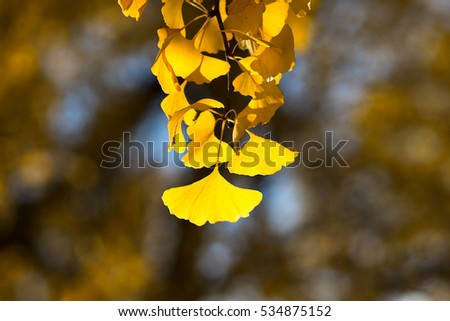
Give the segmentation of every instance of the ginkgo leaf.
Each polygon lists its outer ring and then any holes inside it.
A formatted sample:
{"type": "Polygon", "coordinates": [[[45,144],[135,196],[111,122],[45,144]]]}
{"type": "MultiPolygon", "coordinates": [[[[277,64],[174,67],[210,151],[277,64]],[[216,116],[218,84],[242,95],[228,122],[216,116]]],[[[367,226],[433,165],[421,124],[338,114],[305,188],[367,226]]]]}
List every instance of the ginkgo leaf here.
{"type": "Polygon", "coordinates": [[[260,124],[265,124],[271,120],[277,110],[281,105],[270,105],[263,108],[255,109],[248,106],[243,109],[238,115],[235,120],[232,137],[235,145],[244,136],[247,129],[253,128],[260,124]]]}
{"type": "Polygon", "coordinates": [[[254,97],[255,93],[259,93],[263,91],[263,90],[262,86],[255,81],[254,77],[252,77],[250,73],[246,71],[244,71],[238,76],[234,79],[233,83],[232,83],[235,90],[236,91],[245,96],[249,96],[254,97]]]}
{"type": "Polygon", "coordinates": [[[197,51],[192,41],[185,38],[179,33],[172,38],[170,42],[165,49],[165,54],[168,61],[172,67],[176,75],[180,77],[186,78],[194,72],[199,66],[202,62],[203,55],[197,51]]]}
{"type": "Polygon", "coordinates": [[[277,85],[277,80],[275,79],[269,82],[263,82],[262,86],[264,90],[260,93],[256,93],[255,97],[249,103],[247,107],[237,115],[233,129],[233,142],[236,144],[243,136],[246,130],[255,127],[260,124],[264,124],[270,121],[277,110],[279,108],[284,104],[284,95],[277,85]]]}
{"type": "Polygon", "coordinates": [[[231,66],[223,60],[207,56],[200,53],[195,47],[193,41],[185,38],[180,34],[177,34],[171,39],[169,44],[165,47],[165,55],[176,76],[184,78],[188,81],[192,81],[198,84],[208,83],[215,79],[227,73],[231,66]]]}
{"type": "Polygon", "coordinates": [[[222,221],[235,222],[239,219],[244,217],[248,217],[250,213],[262,200],[262,195],[259,191],[241,188],[233,185],[223,178],[220,173],[218,167],[215,167],[212,173],[199,181],[189,185],[169,189],[165,191],[162,197],[163,202],[169,209],[170,213],[181,219],[187,220],[199,226],[203,225],[207,222],[214,223],[222,221]]]}
{"type": "Polygon", "coordinates": [[[310,37],[311,36],[310,31],[312,25],[311,20],[309,16],[302,18],[304,19],[299,19],[291,8],[287,17],[286,22],[290,27],[293,33],[294,38],[295,50],[296,52],[300,52],[305,51],[309,43],[310,37]]]}
{"type": "Polygon", "coordinates": [[[293,163],[298,154],[297,152],[292,151],[278,143],[272,140],[260,137],[248,131],[250,138],[246,144],[239,150],[233,153],[231,160],[228,164],[228,168],[231,173],[250,176],[261,175],[271,175],[279,171],[283,167],[293,163]]]}
{"type": "Polygon", "coordinates": [[[182,12],[182,7],[185,0],[163,0],[164,5],[161,11],[163,16],[164,21],[169,28],[174,29],[181,29],[185,26],[183,17],[182,12]]]}
{"type": "Polygon", "coordinates": [[[166,115],[169,120],[171,116],[178,111],[183,109],[189,106],[189,103],[186,97],[185,92],[185,88],[187,83],[185,80],[180,86],[180,90],[175,91],[166,96],[161,103],[161,107],[166,115]]]}
{"type": "Polygon", "coordinates": [[[156,76],[161,87],[166,94],[169,94],[181,90],[178,80],[174,72],[165,55],[165,50],[168,45],[173,38],[179,34],[179,30],[175,30],[166,28],[161,28],[157,30],[159,40],[158,41],[158,46],[160,50],[151,69],[152,73],[156,76]]]}
{"type": "Polygon", "coordinates": [[[164,52],[157,57],[151,69],[152,73],[156,76],[161,87],[163,91],[167,94],[173,93],[181,90],[178,80],[171,66],[168,62],[165,56],[164,52]]]}
{"type": "Polygon", "coordinates": [[[233,152],[231,147],[226,143],[220,140],[215,136],[214,132],[216,121],[213,115],[210,111],[204,111],[199,116],[187,129],[188,134],[191,139],[188,145],[188,151],[182,158],[183,163],[188,167],[196,168],[211,167],[217,164],[229,161],[233,152]]]}
{"type": "Polygon", "coordinates": [[[205,98],[207,99],[202,99],[191,105],[185,108],[174,113],[173,116],[169,117],[168,127],[169,137],[170,142],[169,145],[169,152],[173,147],[178,153],[182,153],[186,150],[183,145],[186,141],[182,132],[182,122],[187,116],[187,119],[193,119],[196,115],[196,111],[204,111],[208,110],[212,108],[222,108],[225,106],[218,101],[213,99],[205,98]]]}
{"type": "Polygon", "coordinates": [[[284,96],[277,84],[277,80],[275,79],[268,82],[264,82],[260,85],[264,90],[260,93],[256,93],[255,97],[250,101],[248,105],[250,108],[257,109],[265,108],[275,106],[278,108],[284,104],[284,96]]]}
{"type": "Polygon", "coordinates": [[[240,60],[238,63],[240,67],[243,72],[238,76],[234,79],[233,84],[234,90],[241,93],[242,95],[254,97],[256,93],[260,93],[265,89],[260,85],[265,81],[261,74],[265,74],[259,70],[253,69],[252,65],[259,66],[261,64],[254,64],[258,58],[251,56],[240,60]]]}
{"type": "Polygon", "coordinates": [[[230,69],[230,64],[220,59],[215,58],[204,55],[202,55],[201,62],[198,68],[194,71],[188,76],[186,78],[187,81],[191,81],[197,84],[209,83],[213,80],[228,73],[230,69]]]}
{"type": "Polygon", "coordinates": [[[147,0],[118,0],[118,2],[122,9],[123,14],[127,17],[131,17],[136,19],[138,21],[144,10],[147,3],[147,0]]]}
{"type": "Polygon", "coordinates": [[[174,150],[179,153],[184,153],[187,148],[187,142],[182,131],[182,123],[184,119],[192,119],[196,117],[196,111],[188,107],[184,109],[177,112],[169,119],[168,126],[169,137],[170,141],[169,142],[168,151],[174,150]]]}
{"type": "Polygon", "coordinates": [[[288,25],[284,25],[284,26],[280,33],[275,37],[270,40],[272,47],[266,47],[260,46],[257,50],[254,55],[260,59],[258,60],[266,66],[270,76],[274,77],[279,74],[290,71],[294,67],[295,63],[294,47],[293,36],[292,31],[288,25]]]}
{"type": "Polygon", "coordinates": [[[239,30],[245,34],[250,33],[248,34],[254,35],[258,32],[261,26],[262,22],[262,15],[265,9],[264,3],[259,2],[259,3],[253,0],[233,0],[228,7],[228,16],[224,23],[226,29],[232,29],[239,30]]]}
{"type": "Polygon", "coordinates": [[[224,51],[224,45],[219,25],[217,19],[213,18],[208,18],[200,29],[194,37],[193,39],[195,48],[200,52],[206,52],[210,54],[214,54],[220,51],[220,50],[224,51]]]}
{"type": "Polygon", "coordinates": [[[280,33],[284,26],[286,20],[288,16],[289,8],[289,4],[283,1],[276,1],[265,5],[267,10],[263,13],[263,17],[262,28],[263,32],[270,36],[271,38],[276,36],[280,33]]]}

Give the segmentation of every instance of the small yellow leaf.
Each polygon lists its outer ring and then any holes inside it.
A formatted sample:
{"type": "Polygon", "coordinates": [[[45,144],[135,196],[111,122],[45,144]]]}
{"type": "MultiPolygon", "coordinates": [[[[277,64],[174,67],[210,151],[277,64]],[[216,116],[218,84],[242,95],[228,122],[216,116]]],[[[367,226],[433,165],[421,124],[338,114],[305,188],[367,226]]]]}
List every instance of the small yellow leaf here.
{"type": "Polygon", "coordinates": [[[265,5],[266,9],[263,15],[263,21],[262,26],[263,32],[271,37],[275,37],[280,33],[284,26],[288,15],[289,8],[289,4],[282,1],[276,1],[265,5]]]}
{"type": "Polygon", "coordinates": [[[168,151],[174,150],[179,153],[184,153],[187,148],[187,144],[186,140],[182,131],[182,121],[186,119],[193,119],[196,115],[196,111],[188,107],[175,113],[170,119],[168,123],[168,128],[170,143],[169,141],[168,151]]]}
{"type": "Polygon", "coordinates": [[[165,52],[167,60],[172,67],[176,75],[180,77],[186,78],[190,75],[199,67],[202,62],[203,55],[198,52],[194,45],[192,41],[185,38],[179,33],[172,38],[170,42],[165,49],[165,52]]]}
{"type": "Polygon", "coordinates": [[[230,65],[226,62],[220,59],[215,58],[204,55],[202,55],[201,62],[198,68],[189,75],[186,79],[187,81],[191,81],[197,84],[209,83],[213,80],[228,73],[230,69],[230,65]]]}
{"type": "Polygon", "coordinates": [[[159,40],[158,41],[158,46],[160,50],[151,69],[152,73],[156,76],[163,90],[166,94],[170,94],[176,91],[180,91],[181,89],[177,78],[174,72],[172,67],[167,60],[165,53],[166,48],[173,38],[179,34],[179,30],[175,30],[166,28],[160,28],[157,32],[159,40]]]}
{"type": "Polygon", "coordinates": [[[171,66],[167,61],[167,60],[163,51],[160,55],[158,55],[151,69],[152,73],[156,76],[161,87],[163,91],[167,94],[173,93],[176,91],[180,91],[180,86],[177,78],[171,66]]]}
{"type": "Polygon", "coordinates": [[[221,50],[225,51],[222,37],[220,29],[218,22],[216,18],[208,18],[204,24],[194,37],[193,39],[195,48],[200,52],[206,52],[211,54],[215,54],[221,50]]]}
{"type": "Polygon", "coordinates": [[[147,0],[118,0],[118,2],[122,9],[123,14],[127,17],[132,17],[136,19],[138,21],[144,10],[147,3],[147,0]]]}
{"type": "Polygon", "coordinates": [[[239,30],[245,34],[249,33],[249,34],[253,35],[257,34],[262,24],[262,15],[265,9],[264,3],[259,3],[252,0],[233,0],[228,7],[228,16],[224,23],[226,29],[232,29],[239,30]]]}
{"type": "Polygon", "coordinates": [[[269,76],[274,77],[281,73],[291,71],[295,64],[294,45],[293,35],[292,31],[288,25],[285,25],[278,35],[270,40],[272,46],[267,48],[260,45],[254,55],[259,58],[259,61],[265,65],[268,71],[269,76]]]}
{"type": "Polygon", "coordinates": [[[231,173],[250,176],[261,175],[271,175],[278,171],[283,167],[293,163],[298,153],[288,149],[277,142],[257,136],[250,132],[248,132],[250,138],[248,142],[244,145],[242,149],[233,154],[231,160],[228,164],[228,168],[231,173]]]}
{"type": "Polygon", "coordinates": [[[258,84],[248,71],[244,71],[234,79],[233,83],[234,91],[238,92],[243,95],[245,96],[249,96],[254,97],[255,93],[259,93],[263,90],[262,86],[258,84]]]}
{"type": "Polygon", "coordinates": [[[312,25],[311,17],[307,16],[302,19],[299,19],[291,8],[289,11],[288,17],[286,20],[286,24],[288,24],[293,32],[295,48],[296,52],[302,52],[306,50],[310,42],[310,40],[312,25]]]}
{"type": "Polygon", "coordinates": [[[166,190],[162,197],[163,202],[169,209],[170,213],[181,219],[187,220],[199,226],[203,225],[207,222],[214,223],[222,221],[235,222],[242,217],[248,217],[250,212],[262,201],[262,195],[259,191],[241,188],[234,186],[222,177],[217,167],[215,167],[212,173],[206,177],[192,184],[185,186],[173,188],[166,190]]]}
{"type": "Polygon", "coordinates": [[[264,72],[259,68],[263,65],[257,63],[257,58],[253,56],[248,57],[240,60],[238,63],[243,73],[242,73],[234,79],[233,84],[234,90],[240,93],[245,96],[250,96],[255,98],[255,93],[260,93],[265,89],[260,85],[263,83],[264,79],[262,75],[264,72]]]}
{"type": "Polygon", "coordinates": [[[185,81],[180,85],[180,89],[179,91],[175,91],[166,96],[161,103],[161,107],[168,118],[169,120],[171,116],[178,111],[183,109],[189,106],[189,103],[185,95],[185,89],[187,82],[185,81]]]}
{"type": "Polygon", "coordinates": [[[182,12],[182,7],[185,0],[163,0],[164,5],[162,9],[162,14],[165,22],[167,26],[171,29],[181,29],[185,26],[183,17],[182,12]]]}
{"type": "Polygon", "coordinates": [[[185,154],[182,159],[183,163],[188,167],[196,168],[211,167],[217,164],[229,161],[233,152],[231,147],[226,143],[222,141],[222,142],[215,136],[214,131],[216,122],[213,114],[209,111],[204,111],[199,116],[187,129],[188,134],[191,139],[188,145],[188,153],[185,154]]]}
{"type": "Polygon", "coordinates": [[[186,39],[179,33],[170,39],[170,43],[165,48],[165,54],[168,62],[172,68],[176,76],[184,78],[188,81],[192,81],[198,84],[209,83],[214,79],[226,74],[230,70],[230,65],[223,60],[207,56],[200,53],[194,46],[194,41],[186,39]]]}
{"type": "Polygon", "coordinates": [[[256,93],[255,98],[250,101],[248,106],[254,109],[258,109],[270,107],[275,106],[278,108],[284,104],[284,96],[282,92],[278,86],[276,79],[269,82],[263,82],[261,85],[264,90],[260,93],[256,93]]]}
{"type": "Polygon", "coordinates": [[[277,110],[281,105],[274,104],[272,105],[268,105],[264,108],[259,108],[255,109],[248,106],[243,109],[238,115],[235,120],[233,131],[233,141],[235,145],[244,135],[247,129],[253,128],[260,124],[264,124],[270,121],[270,120],[274,115],[277,110]]]}
{"type": "Polygon", "coordinates": [[[169,119],[168,125],[169,139],[170,141],[168,150],[170,151],[173,147],[178,153],[183,153],[186,149],[184,136],[182,132],[182,121],[185,120],[185,122],[191,126],[190,119],[194,119],[196,115],[196,111],[204,111],[213,108],[222,108],[225,106],[223,104],[213,99],[205,98],[207,99],[202,99],[191,105],[190,106],[176,112],[169,119]]]}

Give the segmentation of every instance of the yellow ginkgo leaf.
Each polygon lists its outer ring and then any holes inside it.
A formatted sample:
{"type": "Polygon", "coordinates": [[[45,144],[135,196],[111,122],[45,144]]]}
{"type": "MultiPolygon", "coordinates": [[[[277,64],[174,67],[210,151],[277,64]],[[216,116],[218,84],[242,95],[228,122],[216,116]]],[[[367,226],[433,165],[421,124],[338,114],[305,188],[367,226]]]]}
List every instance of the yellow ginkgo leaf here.
{"type": "Polygon", "coordinates": [[[250,138],[248,142],[244,145],[242,149],[236,151],[232,156],[231,160],[228,164],[228,168],[231,173],[250,176],[261,175],[271,175],[278,171],[283,167],[293,163],[298,154],[297,152],[292,151],[278,143],[274,141],[257,136],[250,132],[248,132],[250,138]]]}
{"type": "Polygon", "coordinates": [[[214,115],[209,111],[204,111],[199,116],[187,129],[188,134],[191,139],[188,145],[188,151],[182,158],[183,163],[188,167],[196,168],[211,167],[217,164],[229,161],[233,152],[231,147],[226,143],[220,140],[215,136],[214,132],[216,121],[214,115]]]}
{"type": "Polygon", "coordinates": [[[295,48],[296,51],[299,52],[305,51],[309,45],[311,33],[310,31],[312,27],[312,22],[310,16],[307,16],[302,19],[300,19],[297,17],[292,9],[290,8],[288,16],[286,20],[286,24],[288,24],[293,32],[295,48]]]}
{"type": "Polygon", "coordinates": [[[264,82],[260,85],[263,89],[262,93],[257,93],[254,98],[249,102],[248,106],[254,109],[258,109],[276,106],[276,109],[284,104],[284,96],[277,84],[277,80],[275,79],[268,82],[264,82]]]}
{"type": "Polygon", "coordinates": [[[265,124],[271,120],[277,110],[281,105],[277,105],[269,105],[264,108],[253,109],[248,106],[243,109],[238,115],[235,120],[235,123],[233,129],[233,141],[235,145],[244,135],[247,129],[253,128],[260,124],[265,124]]]}
{"type": "Polygon", "coordinates": [[[250,212],[262,201],[262,195],[259,191],[241,188],[234,186],[222,177],[217,167],[215,167],[212,173],[206,177],[190,185],[168,189],[164,193],[162,197],[163,202],[169,209],[170,213],[181,219],[187,220],[199,226],[203,225],[207,222],[214,223],[222,221],[235,222],[240,218],[249,216],[250,212]]]}
{"type": "Polygon", "coordinates": [[[118,2],[122,9],[123,14],[127,17],[132,17],[136,19],[138,21],[144,10],[147,3],[147,0],[118,0],[118,2]]]}
{"type": "Polygon", "coordinates": [[[204,55],[202,55],[201,62],[198,68],[189,75],[185,80],[190,81],[197,83],[195,84],[199,84],[209,83],[213,80],[228,73],[230,69],[230,64],[220,59],[215,58],[204,55]]]}
{"type": "Polygon", "coordinates": [[[175,30],[166,28],[161,28],[157,30],[159,40],[158,41],[158,46],[160,50],[151,69],[152,73],[156,76],[164,92],[168,94],[181,90],[178,80],[174,72],[165,55],[165,50],[166,48],[173,38],[179,34],[179,30],[175,30]]]}
{"type": "Polygon", "coordinates": [[[234,79],[233,83],[234,91],[236,91],[245,96],[249,96],[254,97],[255,93],[259,93],[263,91],[263,90],[262,86],[255,81],[254,77],[252,77],[250,73],[246,71],[244,71],[234,79]]]}
{"type": "Polygon", "coordinates": [[[260,68],[255,68],[255,65],[259,67],[262,65],[257,63],[257,58],[253,56],[248,57],[240,60],[238,63],[240,67],[243,72],[238,76],[234,79],[233,84],[234,90],[242,94],[242,95],[254,97],[256,93],[261,93],[264,89],[261,85],[264,81],[262,74],[265,73],[260,71],[260,68]]]}
{"type": "Polygon", "coordinates": [[[185,26],[183,17],[182,12],[182,7],[185,0],[163,0],[164,5],[161,11],[163,16],[164,21],[169,28],[174,29],[181,29],[185,26]]]}
{"type": "Polygon", "coordinates": [[[187,83],[185,80],[180,86],[180,90],[175,91],[166,96],[161,103],[161,107],[168,118],[169,120],[171,116],[178,111],[183,109],[189,106],[189,103],[186,97],[185,92],[185,88],[187,83]]]}
{"type": "Polygon", "coordinates": [[[196,49],[192,41],[185,38],[179,33],[172,38],[171,38],[170,42],[165,49],[165,53],[167,60],[172,67],[176,76],[186,78],[194,72],[199,66],[202,62],[203,55],[196,49]]]}
{"type": "Polygon", "coordinates": [[[169,139],[170,140],[169,147],[169,152],[173,147],[178,153],[183,153],[185,149],[183,144],[186,142],[183,135],[182,130],[182,121],[186,119],[193,119],[196,115],[196,111],[204,111],[213,108],[224,108],[223,104],[213,99],[206,98],[198,101],[190,106],[176,112],[169,119],[168,125],[169,139]]]}
{"type": "Polygon", "coordinates": [[[239,30],[245,34],[249,33],[249,34],[253,35],[257,34],[262,24],[262,15],[265,9],[264,3],[258,2],[254,0],[233,0],[228,7],[228,16],[224,22],[226,29],[230,29],[239,30]]]}
{"type": "Polygon", "coordinates": [[[193,39],[195,48],[200,52],[206,52],[210,54],[214,54],[220,51],[220,50],[225,51],[222,37],[220,29],[218,22],[216,18],[208,18],[200,29],[194,37],[193,39]]]}
{"type": "Polygon", "coordinates": [[[159,55],[158,55],[151,69],[152,73],[156,76],[160,85],[162,89],[166,94],[170,94],[181,90],[178,80],[171,66],[168,62],[165,56],[164,51],[159,55]]]}
{"type": "Polygon", "coordinates": [[[285,25],[279,34],[270,40],[271,47],[259,46],[254,55],[258,57],[259,61],[265,65],[268,71],[269,76],[274,77],[281,73],[291,71],[295,64],[294,45],[293,35],[292,31],[288,25],[285,25]]]}
{"type": "Polygon", "coordinates": [[[271,38],[276,36],[280,33],[284,26],[286,20],[288,16],[289,8],[289,4],[283,1],[276,1],[265,5],[266,9],[263,15],[262,29],[264,33],[271,37],[271,38]]]}
{"type": "Polygon", "coordinates": [[[195,48],[193,40],[188,40],[179,33],[170,39],[170,43],[165,48],[165,54],[168,62],[172,68],[176,76],[184,78],[188,81],[192,81],[198,84],[209,83],[214,79],[226,74],[230,70],[230,65],[223,60],[207,56],[202,54],[195,48]]]}
{"type": "Polygon", "coordinates": [[[184,153],[187,148],[187,142],[182,131],[182,123],[184,119],[187,124],[190,119],[194,119],[196,116],[196,111],[188,107],[182,110],[175,113],[170,119],[168,124],[168,128],[170,143],[169,141],[168,151],[171,151],[173,149],[178,153],[184,153]]]}

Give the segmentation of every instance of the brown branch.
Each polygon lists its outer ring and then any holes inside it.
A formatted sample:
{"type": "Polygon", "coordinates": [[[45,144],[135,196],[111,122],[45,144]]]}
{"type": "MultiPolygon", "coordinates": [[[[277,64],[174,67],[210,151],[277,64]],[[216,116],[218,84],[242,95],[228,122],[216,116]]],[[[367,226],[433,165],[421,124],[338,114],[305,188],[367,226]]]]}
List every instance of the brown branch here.
{"type": "MultiPolygon", "coordinates": [[[[220,0],[215,0],[214,7],[215,8],[211,11],[211,15],[216,17],[217,20],[219,25],[224,46],[225,52],[225,61],[229,64],[230,62],[229,57],[231,54],[230,47],[226,36],[224,24],[220,13],[220,0]]],[[[225,106],[226,108],[224,114],[224,119],[228,113],[231,107],[230,104],[231,87],[232,87],[230,72],[228,72],[227,75],[227,94],[225,106]]]]}

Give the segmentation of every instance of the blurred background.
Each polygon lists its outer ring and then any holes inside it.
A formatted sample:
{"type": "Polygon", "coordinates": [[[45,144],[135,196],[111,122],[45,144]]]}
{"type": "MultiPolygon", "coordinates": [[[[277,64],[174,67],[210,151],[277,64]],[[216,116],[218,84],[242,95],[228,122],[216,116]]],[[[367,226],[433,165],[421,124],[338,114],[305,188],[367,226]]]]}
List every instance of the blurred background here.
{"type": "MultiPolygon", "coordinates": [[[[166,188],[190,183],[208,173],[173,167],[173,156],[168,157],[172,166],[139,168],[137,155],[122,154],[132,161],[131,168],[101,169],[101,145],[110,140],[122,141],[123,132],[131,132],[132,140],[155,142],[146,157],[156,163],[165,157],[163,142],[167,140],[166,119],[158,105],[164,96],[149,69],[157,52],[155,30],[163,25],[158,2],[151,0],[140,23],[124,18],[116,1],[84,0],[64,2],[53,0],[0,1],[0,300],[391,300],[414,299],[450,300],[450,2],[446,0],[359,0],[321,1],[311,16],[299,23],[297,67],[281,80],[286,102],[263,132],[271,131],[275,140],[293,140],[297,149],[310,140],[324,141],[325,131],[333,131],[335,140],[350,140],[341,153],[350,167],[289,168],[269,177],[253,179],[227,175],[234,184],[263,190],[264,201],[249,217],[236,222],[197,227],[170,214],[159,199],[166,188]]],[[[223,85],[202,87],[202,94],[223,96],[223,85]]]]}

